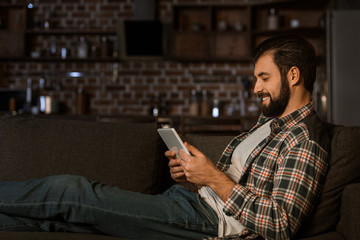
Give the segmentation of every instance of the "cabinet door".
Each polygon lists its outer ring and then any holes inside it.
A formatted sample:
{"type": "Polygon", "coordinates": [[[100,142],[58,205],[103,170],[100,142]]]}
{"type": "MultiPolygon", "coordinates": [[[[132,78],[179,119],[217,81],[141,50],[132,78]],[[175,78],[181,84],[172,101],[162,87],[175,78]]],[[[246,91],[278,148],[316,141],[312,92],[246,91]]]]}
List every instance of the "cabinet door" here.
{"type": "Polygon", "coordinates": [[[246,57],[249,55],[248,50],[248,43],[244,34],[224,33],[217,33],[214,37],[214,52],[213,57],[217,59],[237,59],[246,57]]]}
{"type": "Polygon", "coordinates": [[[197,59],[201,59],[208,58],[210,54],[210,42],[208,36],[208,34],[204,33],[179,32],[175,33],[174,40],[174,50],[173,54],[175,58],[197,59]]]}
{"type": "Polygon", "coordinates": [[[323,56],[325,53],[325,38],[324,19],[326,10],[325,6],[319,4],[311,6],[303,6],[298,0],[293,2],[285,2],[281,4],[267,4],[252,7],[252,45],[251,49],[255,48],[260,43],[267,38],[278,35],[298,35],[306,39],[313,44],[314,47],[318,56],[323,56]]]}
{"type": "Polygon", "coordinates": [[[206,7],[192,6],[178,6],[174,8],[174,27],[175,31],[192,31],[196,32],[201,31],[207,31],[211,30],[211,23],[210,8],[205,6],[206,7]]]}
{"type": "Polygon", "coordinates": [[[249,56],[248,48],[249,40],[248,42],[249,18],[249,12],[247,6],[243,5],[238,6],[222,5],[211,5],[207,6],[174,6],[174,27],[173,56],[176,58],[182,58],[185,60],[235,60],[245,58],[249,56]]]}
{"type": "Polygon", "coordinates": [[[212,15],[212,25],[214,30],[219,31],[230,31],[234,33],[232,34],[237,34],[249,30],[249,12],[247,7],[243,6],[218,6],[213,8],[212,15]]]}
{"type": "Polygon", "coordinates": [[[174,9],[174,21],[173,52],[173,57],[180,59],[194,60],[195,59],[205,59],[209,57],[210,53],[210,43],[209,34],[211,30],[210,12],[209,7],[205,6],[204,7],[194,6],[175,6],[174,9]]]}
{"type": "Polygon", "coordinates": [[[4,7],[0,7],[0,23],[1,21],[0,29],[0,58],[16,58],[24,56],[24,32],[26,25],[26,13],[25,8],[17,6],[14,7],[10,6],[6,6],[4,7]]]}
{"type": "Polygon", "coordinates": [[[274,31],[278,30],[299,29],[316,28],[320,27],[322,18],[323,19],[325,12],[324,8],[320,6],[299,6],[298,2],[278,4],[274,5],[265,5],[253,7],[252,13],[253,17],[253,27],[252,31],[274,31]]]}

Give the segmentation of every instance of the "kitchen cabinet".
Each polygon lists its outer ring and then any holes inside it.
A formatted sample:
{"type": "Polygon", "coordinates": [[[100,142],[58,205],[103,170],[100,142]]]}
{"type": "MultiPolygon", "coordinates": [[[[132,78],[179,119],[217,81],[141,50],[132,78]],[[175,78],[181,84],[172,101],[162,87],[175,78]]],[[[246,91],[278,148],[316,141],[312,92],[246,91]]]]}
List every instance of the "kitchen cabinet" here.
{"type": "Polygon", "coordinates": [[[105,31],[100,29],[28,29],[24,32],[28,42],[24,57],[28,60],[37,61],[115,61],[118,59],[117,36],[115,30],[109,30],[105,31]]]}
{"type": "Polygon", "coordinates": [[[51,21],[51,17],[46,17],[40,21],[37,16],[33,16],[33,9],[23,4],[0,3],[0,60],[5,62],[9,60],[16,61],[41,61],[45,62],[52,61],[117,61],[119,54],[117,35],[116,29],[109,29],[105,30],[101,29],[86,28],[80,25],[78,29],[61,28],[51,21]],[[81,39],[83,41],[83,45],[85,52],[81,55],[79,51],[81,39]]]}
{"type": "Polygon", "coordinates": [[[174,17],[173,51],[172,55],[175,59],[184,60],[188,59],[195,60],[212,60],[247,59],[249,54],[247,48],[249,41],[249,14],[247,6],[210,5],[205,7],[197,5],[174,5],[174,17]]]}
{"type": "Polygon", "coordinates": [[[320,57],[325,55],[325,41],[326,37],[325,22],[326,11],[328,7],[327,1],[319,1],[312,4],[307,4],[302,1],[290,1],[288,2],[282,2],[271,4],[261,4],[252,6],[251,14],[252,16],[252,31],[251,33],[252,43],[251,47],[253,48],[268,37],[283,34],[289,34],[302,36],[312,43],[315,48],[317,55],[320,57]],[[269,15],[271,10],[275,10],[278,21],[276,26],[269,26],[270,22],[269,15]]]}
{"type": "MultiPolygon", "coordinates": [[[[177,3],[172,5],[172,16],[171,53],[166,59],[184,61],[224,61],[250,62],[253,50],[260,42],[269,37],[281,34],[295,34],[307,38],[315,47],[317,54],[321,57],[325,55],[325,42],[324,17],[330,1],[326,0],[311,1],[295,0],[274,0],[270,1],[242,1],[238,3],[234,1],[227,3],[206,2],[198,3],[177,3]]],[[[120,59],[119,41],[115,25],[113,29],[104,29],[81,26],[75,29],[64,28],[56,23],[47,22],[48,16],[40,21],[32,14],[32,10],[21,4],[0,4],[0,60],[37,61],[116,61],[120,59]],[[80,56],[78,51],[80,39],[86,40],[87,57],[80,56]]]]}
{"type": "Polygon", "coordinates": [[[10,59],[21,58],[24,56],[24,52],[25,44],[24,37],[26,26],[26,19],[27,17],[26,12],[26,8],[21,5],[9,4],[0,4],[0,58],[5,58],[10,59]]]}
{"type": "Polygon", "coordinates": [[[262,3],[258,1],[254,3],[224,4],[204,4],[200,5],[196,4],[177,4],[173,6],[173,40],[172,55],[174,59],[186,61],[192,60],[209,61],[250,61],[253,49],[262,41],[269,37],[281,34],[293,34],[302,36],[311,42],[314,46],[319,56],[325,55],[325,33],[323,20],[329,2],[324,0],[309,4],[296,0],[298,1],[269,1],[262,3]]]}

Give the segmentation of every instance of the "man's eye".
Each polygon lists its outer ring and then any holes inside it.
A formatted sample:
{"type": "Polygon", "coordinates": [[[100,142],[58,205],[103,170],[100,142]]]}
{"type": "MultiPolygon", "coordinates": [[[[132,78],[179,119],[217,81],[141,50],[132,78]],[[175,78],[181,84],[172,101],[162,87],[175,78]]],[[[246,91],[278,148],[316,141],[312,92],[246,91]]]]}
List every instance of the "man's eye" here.
{"type": "Polygon", "coordinates": [[[269,78],[262,78],[262,79],[265,83],[269,78]]]}

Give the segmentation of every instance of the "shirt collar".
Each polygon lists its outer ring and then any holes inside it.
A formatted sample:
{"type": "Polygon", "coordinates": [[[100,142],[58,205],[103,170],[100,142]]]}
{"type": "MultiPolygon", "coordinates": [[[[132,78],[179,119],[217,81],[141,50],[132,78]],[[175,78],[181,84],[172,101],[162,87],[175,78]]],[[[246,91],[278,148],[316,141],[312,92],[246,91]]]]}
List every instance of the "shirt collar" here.
{"type": "Polygon", "coordinates": [[[273,118],[265,117],[262,113],[260,116],[258,122],[258,124],[262,124],[261,125],[270,120],[275,120],[271,123],[271,127],[274,128],[280,129],[284,131],[288,129],[290,127],[295,125],[306,117],[308,116],[315,111],[315,107],[313,101],[311,101],[311,102],[297,110],[288,115],[281,118],[273,118]]]}

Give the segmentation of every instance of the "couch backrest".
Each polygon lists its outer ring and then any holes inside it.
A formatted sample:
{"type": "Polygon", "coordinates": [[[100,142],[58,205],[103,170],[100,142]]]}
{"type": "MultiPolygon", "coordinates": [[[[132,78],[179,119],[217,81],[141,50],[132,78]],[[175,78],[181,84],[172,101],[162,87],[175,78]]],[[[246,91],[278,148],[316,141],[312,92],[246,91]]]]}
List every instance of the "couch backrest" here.
{"type": "Polygon", "coordinates": [[[165,146],[156,131],[157,123],[133,123],[129,124],[105,123],[91,121],[23,118],[2,116],[0,120],[0,181],[9,180],[22,180],[43,177],[50,175],[67,174],[83,175],[89,179],[98,181],[124,189],[147,193],[157,193],[161,190],[160,182],[164,176],[162,168],[168,167],[164,156],[165,146]]]}
{"type": "Polygon", "coordinates": [[[335,125],[331,127],[332,135],[331,150],[330,167],[326,179],[322,195],[320,197],[318,204],[309,218],[305,222],[301,232],[303,236],[310,236],[325,232],[333,231],[335,229],[340,217],[340,209],[342,192],[345,186],[352,183],[360,182],[360,127],[347,127],[335,125]]]}
{"type": "MultiPolygon", "coordinates": [[[[310,217],[305,221],[300,233],[299,237],[304,237],[311,236],[330,231],[334,231],[340,218],[340,209],[342,192],[345,186],[352,183],[360,182],[360,127],[348,127],[333,125],[329,125],[329,130],[332,136],[331,147],[330,165],[323,191],[318,203],[310,217]]],[[[207,136],[192,135],[185,137],[188,141],[196,146],[205,153],[216,163],[222,151],[232,138],[228,136],[207,136]]]]}
{"type": "Polygon", "coordinates": [[[187,134],[184,140],[195,146],[197,148],[211,159],[213,163],[217,163],[222,153],[226,147],[234,137],[235,136],[211,136],[195,134],[187,134]]]}

